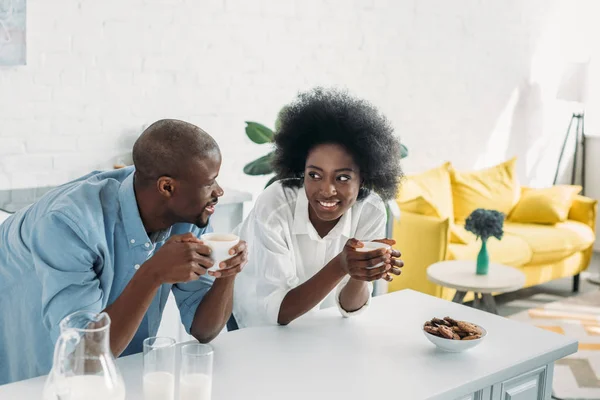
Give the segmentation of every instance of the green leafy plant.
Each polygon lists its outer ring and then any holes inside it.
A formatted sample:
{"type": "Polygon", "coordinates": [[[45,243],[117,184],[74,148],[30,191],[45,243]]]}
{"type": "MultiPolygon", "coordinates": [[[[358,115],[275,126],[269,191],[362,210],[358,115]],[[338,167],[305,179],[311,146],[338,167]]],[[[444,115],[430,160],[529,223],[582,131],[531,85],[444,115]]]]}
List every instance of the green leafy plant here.
{"type": "MultiPolygon", "coordinates": [[[[259,145],[268,144],[272,144],[274,140],[274,131],[264,125],[257,122],[250,121],[246,121],[246,126],[245,130],[246,134],[251,141],[259,145]]],[[[253,176],[268,175],[273,173],[272,163],[274,155],[274,150],[271,150],[269,153],[245,165],[243,170],[245,174],[253,176]]],[[[400,153],[400,159],[404,158],[408,156],[408,149],[402,143],[400,153]]],[[[273,176],[267,183],[265,187],[267,187],[277,179],[273,176]]],[[[275,129],[278,129],[279,123],[279,117],[275,123],[275,129]]]]}
{"type": "MultiPolygon", "coordinates": [[[[274,132],[269,128],[257,122],[246,121],[246,126],[245,130],[246,134],[250,140],[259,145],[272,143],[274,140],[274,132]]],[[[272,163],[274,155],[274,150],[271,150],[269,153],[245,165],[243,170],[245,174],[253,176],[268,175],[273,173],[272,163]]],[[[272,177],[268,182],[265,187],[267,187],[275,181],[275,177],[272,177]]]]}
{"type": "Polygon", "coordinates": [[[503,236],[503,225],[505,217],[503,213],[495,210],[490,210],[479,208],[471,213],[465,222],[465,229],[470,232],[474,233],[477,237],[484,241],[491,237],[496,237],[499,241],[503,236]]]}

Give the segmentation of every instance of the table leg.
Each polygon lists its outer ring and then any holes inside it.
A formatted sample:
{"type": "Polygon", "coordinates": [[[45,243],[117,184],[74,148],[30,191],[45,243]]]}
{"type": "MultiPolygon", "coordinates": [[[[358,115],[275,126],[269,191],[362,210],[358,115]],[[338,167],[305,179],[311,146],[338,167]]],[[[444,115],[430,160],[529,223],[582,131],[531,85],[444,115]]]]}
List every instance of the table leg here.
{"type": "Polygon", "coordinates": [[[452,300],[453,302],[462,304],[467,292],[457,290],[452,300]]]}
{"type": "Polygon", "coordinates": [[[482,308],[481,301],[481,294],[476,292],[474,292],[473,308],[480,309],[482,308]]]}
{"type": "Polygon", "coordinates": [[[482,294],[482,298],[484,306],[484,309],[492,313],[497,314],[499,314],[498,313],[496,305],[495,300],[492,294],[488,293],[484,293],[486,294],[482,294]]]}

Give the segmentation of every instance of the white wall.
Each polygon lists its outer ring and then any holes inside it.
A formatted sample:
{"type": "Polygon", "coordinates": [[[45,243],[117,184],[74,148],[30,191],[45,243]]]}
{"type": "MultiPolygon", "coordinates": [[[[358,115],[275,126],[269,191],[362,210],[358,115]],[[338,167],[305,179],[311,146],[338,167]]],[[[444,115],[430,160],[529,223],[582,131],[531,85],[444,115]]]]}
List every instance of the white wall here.
{"type": "Polygon", "coordinates": [[[554,100],[554,91],[562,63],[570,56],[572,39],[585,25],[571,14],[585,2],[536,0],[489,1],[405,0],[202,0],[28,0],[28,66],[0,69],[0,188],[60,183],[95,168],[108,167],[129,150],[140,131],[156,119],[168,117],[185,119],[201,126],[219,140],[224,156],[221,184],[258,193],[267,179],[243,177],[242,165],[267,152],[267,147],[252,144],[244,135],[244,120],[256,120],[271,126],[279,108],[299,91],[319,84],[344,86],[376,103],[390,118],[411,152],[404,165],[407,171],[423,170],[449,159],[460,168],[481,167],[518,154],[522,179],[537,184],[548,184],[571,110],[554,100]]]}
{"type": "MultiPolygon", "coordinates": [[[[596,199],[600,199],[600,135],[595,135],[593,136],[589,136],[586,141],[586,152],[595,156],[589,157],[586,154],[586,174],[590,174],[591,178],[586,177],[586,195],[596,199]]],[[[600,237],[597,237],[594,247],[595,251],[600,252],[600,237]]],[[[600,230],[600,214],[597,214],[596,219],[596,227],[597,231],[600,230]]]]}

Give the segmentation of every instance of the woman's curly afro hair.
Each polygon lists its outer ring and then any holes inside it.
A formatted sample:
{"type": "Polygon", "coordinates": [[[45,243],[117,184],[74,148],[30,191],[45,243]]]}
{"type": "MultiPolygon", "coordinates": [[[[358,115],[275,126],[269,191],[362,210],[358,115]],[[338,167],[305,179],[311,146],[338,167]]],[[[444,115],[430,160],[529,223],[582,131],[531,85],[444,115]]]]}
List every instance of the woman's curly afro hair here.
{"type": "Polygon", "coordinates": [[[311,149],[320,144],[331,143],[342,145],[349,152],[360,169],[360,175],[363,182],[357,200],[363,199],[373,190],[385,200],[393,199],[396,194],[399,182],[403,175],[400,165],[400,144],[389,121],[369,102],[352,97],[345,90],[316,88],[308,92],[300,93],[294,102],[283,108],[279,116],[279,125],[274,138],[276,148],[273,163],[274,170],[284,186],[302,186],[305,163],[311,149]]]}

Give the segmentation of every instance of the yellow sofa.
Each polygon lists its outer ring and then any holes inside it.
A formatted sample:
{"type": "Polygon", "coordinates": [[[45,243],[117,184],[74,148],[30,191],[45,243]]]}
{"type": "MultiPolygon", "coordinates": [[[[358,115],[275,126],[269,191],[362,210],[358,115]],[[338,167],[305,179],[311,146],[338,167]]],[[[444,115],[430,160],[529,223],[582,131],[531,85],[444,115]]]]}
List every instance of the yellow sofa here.
{"type": "MultiPolygon", "coordinates": [[[[598,201],[575,194],[571,187],[571,193],[563,216],[555,223],[527,223],[516,221],[510,216],[518,206],[520,211],[529,206],[529,213],[537,214],[550,207],[543,203],[544,196],[522,195],[525,190],[538,190],[525,188],[518,184],[514,170],[516,159],[504,163],[481,171],[460,172],[454,169],[450,163],[418,175],[410,176],[403,182],[397,202],[401,212],[400,219],[394,222],[393,236],[401,252],[405,265],[401,276],[389,284],[388,291],[395,291],[408,288],[450,300],[456,291],[429,282],[426,275],[427,266],[442,260],[474,260],[474,266],[482,242],[464,228],[464,220],[474,208],[490,208],[505,212],[504,235],[500,241],[491,237],[488,241],[489,261],[517,267],[526,274],[526,288],[559,278],[574,276],[578,283],[579,273],[588,267],[592,253],[592,246],[595,239],[595,224],[598,201]]],[[[535,218],[529,215],[520,219],[535,218]]]]}

